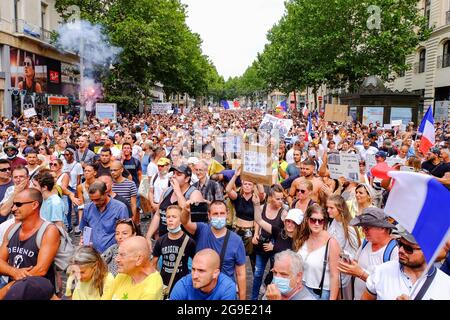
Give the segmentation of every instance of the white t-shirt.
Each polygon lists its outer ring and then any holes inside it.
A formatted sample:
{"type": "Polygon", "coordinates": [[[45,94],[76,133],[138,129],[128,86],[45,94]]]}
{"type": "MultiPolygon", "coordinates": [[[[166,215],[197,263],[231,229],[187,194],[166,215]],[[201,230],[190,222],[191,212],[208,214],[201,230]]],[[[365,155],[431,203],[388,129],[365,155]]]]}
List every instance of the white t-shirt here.
{"type": "Polygon", "coordinates": [[[71,163],[65,163],[62,171],[65,172],[69,173],[70,178],[69,187],[75,189],[77,185],[77,178],[78,176],[83,174],[83,169],[80,163],[74,161],[71,163]]]}
{"type": "MultiPolygon", "coordinates": [[[[357,255],[358,257],[358,263],[361,268],[370,275],[374,272],[375,268],[383,263],[383,256],[387,245],[381,248],[375,252],[372,252],[372,243],[368,242],[366,246],[361,251],[362,245],[360,248],[357,255]]],[[[360,300],[362,295],[366,288],[366,283],[359,278],[355,277],[354,290],[354,300],[360,300]]],[[[396,246],[393,250],[390,258],[392,262],[393,261],[398,261],[398,247],[396,246]]]]}
{"type": "Polygon", "coordinates": [[[147,171],[147,176],[149,177],[153,177],[159,173],[157,165],[153,162],[151,162],[148,164],[147,171]]]}
{"type": "Polygon", "coordinates": [[[356,145],[355,147],[359,152],[361,159],[365,161],[368,154],[376,154],[378,151],[378,149],[374,147],[370,146],[369,147],[368,149],[365,149],[363,145],[356,145]]]}
{"type": "Polygon", "coordinates": [[[169,186],[169,178],[167,174],[162,178],[159,174],[155,181],[153,177],[150,183],[151,187],[153,187],[154,202],[156,203],[160,203],[162,199],[160,198],[169,186]]]}
{"type": "MultiPolygon", "coordinates": [[[[368,278],[366,283],[368,291],[376,295],[378,300],[396,300],[397,297],[403,294],[410,296],[410,293],[414,285],[408,276],[404,273],[398,260],[387,262],[375,268],[374,272],[368,278]]],[[[450,300],[450,277],[437,268],[436,270],[437,274],[428,288],[421,300],[450,300]]],[[[415,295],[419,292],[427,277],[423,277],[419,283],[415,295]]]]}

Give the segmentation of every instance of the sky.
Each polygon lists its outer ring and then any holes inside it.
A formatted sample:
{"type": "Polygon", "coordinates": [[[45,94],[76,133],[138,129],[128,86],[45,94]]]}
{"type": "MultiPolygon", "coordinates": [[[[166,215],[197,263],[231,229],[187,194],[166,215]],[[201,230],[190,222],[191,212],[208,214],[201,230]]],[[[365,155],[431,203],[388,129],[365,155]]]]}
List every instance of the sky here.
{"type": "Polygon", "coordinates": [[[193,32],[198,33],[203,41],[202,48],[204,54],[208,55],[216,67],[219,74],[227,80],[231,76],[241,76],[256,58],[258,52],[262,52],[267,41],[266,36],[268,30],[279,21],[284,12],[284,0],[181,0],[182,3],[187,4],[187,24],[193,32]]]}

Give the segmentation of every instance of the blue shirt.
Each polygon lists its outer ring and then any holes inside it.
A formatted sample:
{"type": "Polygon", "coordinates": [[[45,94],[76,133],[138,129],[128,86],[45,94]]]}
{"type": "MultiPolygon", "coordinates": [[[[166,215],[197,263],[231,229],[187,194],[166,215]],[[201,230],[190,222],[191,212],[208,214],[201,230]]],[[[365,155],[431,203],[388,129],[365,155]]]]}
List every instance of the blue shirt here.
{"type": "MultiPolygon", "coordinates": [[[[231,233],[228,242],[221,271],[233,280],[236,266],[244,265],[246,261],[246,255],[244,246],[241,238],[234,232],[230,231],[231,233]]],[[[193,239],[196,241],[196,252],[206,248],[210,248],[216,251],[220,255],[225,237],[217,238],[213,233],[209,224],[199,222],[193,239]]]]}
{"type": "Polygon", "coordinates": [[[129,218],[128,210],[125,204],[117,200],[110,198],[109,202],[106,206],[104,212],[100,213],[94,203],[92,202],[86,205],[83,211],[82,219],[80,225],[81,231],[85,226],[92,227],[92,240],[93,246],[98,252],[102,253],[112,245],[116,243],[115,236],[115,231],[116,221],[120,219],[125,219],[129,218]]]}
{"type": "Polygon", "coordinates": [[[199,290],[194,288],[192,282],[192,276],[193,275],[189,274],[177,281],[170,295],[170,300],[236,300],[236,288],[235,284],[232,279],[231,279],[222,273],[219,273],[218,281],[214,289],[209,293],[205,293],[199,290]]]}
{"type": "Polygon", "coordinates": [[[299,170],[296,166],[295,163],[290,163],[286,169],[286,173],[287,173],[289,177],[295,176],[299,176],[300,175],[300,171],[299,170]]]}
{"type": "Polygon", "coordinates": [[[58,222],[60,221],[67,225],[66,215],[64,213],[64,204],[62,200],[58,195],[54,194],[49,197],[43,201],[40,210],[40,214],[41,218],[47,221],[52,222],[58,222]]]}

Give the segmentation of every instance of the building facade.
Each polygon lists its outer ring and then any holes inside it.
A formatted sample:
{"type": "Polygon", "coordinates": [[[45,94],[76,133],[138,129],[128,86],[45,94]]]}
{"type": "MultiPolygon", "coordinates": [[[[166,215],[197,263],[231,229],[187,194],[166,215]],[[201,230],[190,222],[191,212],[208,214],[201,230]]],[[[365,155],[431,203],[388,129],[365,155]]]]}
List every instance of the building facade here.
{"type": "Polygon", "coordinates": [[[8,117],[19,116],[27,110],[34,108],[37,114],[47,116],[56,116],[62,106],[68,106],[78,100],[80,77],[78,56],[72,53],[62,52],[51,44],[52,33],[58,29],[62,21],[55,9],[55,0],[0,0],[0,114],[8,117]]]}
{"type": "Polygon", "coordinates": [[[389,89],[402,91],[406,89],[407,91],[420,93],[423,97],[423,113],[427,110],[429,106],[433,106],[434,116],[437,121],[448,120],[450,111],[449,107],[450,97],[450,0],[421,0],[418,5],[428,20],[429,26],[434,28],[431,37],[425,42],[420,44],[414,53],[406,57],[406,62],[411,65],[411,69],[399,76],[392,83],[386,84],[389,89]]]}

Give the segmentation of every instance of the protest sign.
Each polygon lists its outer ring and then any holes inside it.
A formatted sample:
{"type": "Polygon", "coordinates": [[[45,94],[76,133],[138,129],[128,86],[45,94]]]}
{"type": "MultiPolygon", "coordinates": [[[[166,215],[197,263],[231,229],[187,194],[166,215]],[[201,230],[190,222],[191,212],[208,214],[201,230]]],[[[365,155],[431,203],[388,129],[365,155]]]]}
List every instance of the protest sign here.
{"type": "Polygon", "coordinates": [[[116,115],[117,111],[117,104],[115,103],[96,103],[95,107],[96,113],[96,118],[97,118],[101,121],[105,119],[109,119],[115,122],[117,121],[116,115]]]}
{"type": "Polygon", "coordinates": [[[343,122],[347,120],[348,116],[348,105],[344,105],[326,104],[325,109],[324,121],[332,121],[343,122]]]}
{"type": "MultiPolygon", "coordinates": [[[[377,163],[374,154],[369,154],[367,155],[366,156],[366,172],[370,172],[370,171],[377,163]]],[[[392,167],[396,164],[398,164],[398,163],[403,165],[405,162],[405,160],[400,159],[393,156],[391,157],[386,158],[385,162],[386,162],[388,166],[392,167]]]]}
{"type": "Polygon", "coordinates": [[[392,120],[391,123],[392,128],[394,126],[401,126],[402,124],[402,120],[392,120]]]}
{"type": "Polygon", "coordinates": [[[170,103],[152,103],[151,110],[151,114],[167,114],[169,110],[172,110],[172,104],[170,103]]]}
{"type": "Polygon", "coordinates": [[[258,183],[269,186],[273,185],[272,170],[272,157],[270,151],[270,149],[265,146],[254,144],[244,144],[243,146],[242,167],[241,180],[245,180],[250,181],[254,183],[258,183]]]}
{"type": "Polygon", "coordinates": [[[23,112],[25,118],[30,118],[37,115],[35,108],[27,108],[29,109],[24,109],[23,112]]]}
{"type": "Polygon", "coordinates": [[[330,174],[331,179],[337,179],[341,177],[345,177],[348,180],[352,181],[359,182],[360,178],[359,167],[359,159],[358,155],[354,154],[344,153],[329,153],[328,156],[328,167],[330,174]]]}
{"type": "Polygon", "coordinates": [[[267,132],[271,134],[271,135],[275,135],[276,131],[280,132],[279,133],[279,136],[283,137],[287,135],[293,125],[293,120],[291,119],[281,119],[273,116],[269,114],[265,114],[265,115],[260,125],[259,130],[267,132]]]}
{"type": "Polygon", "coordinates": [[[239,153],[241,152],[242,136],[230,135],[226,137],[225,144],[225,152],[230,153],[239,153]]]}

